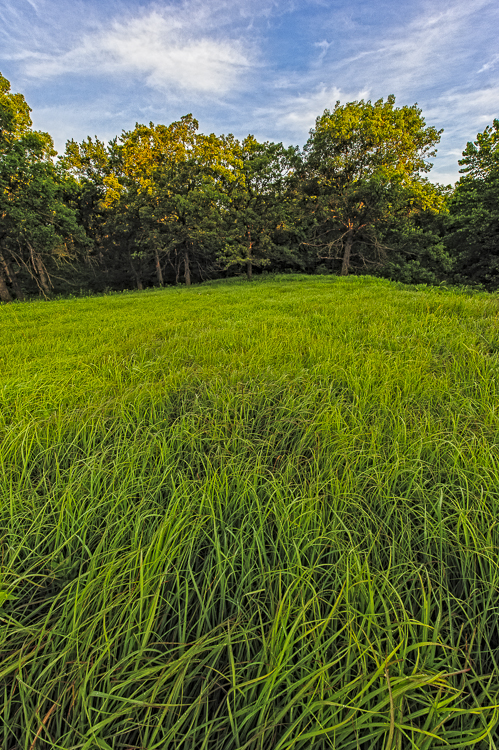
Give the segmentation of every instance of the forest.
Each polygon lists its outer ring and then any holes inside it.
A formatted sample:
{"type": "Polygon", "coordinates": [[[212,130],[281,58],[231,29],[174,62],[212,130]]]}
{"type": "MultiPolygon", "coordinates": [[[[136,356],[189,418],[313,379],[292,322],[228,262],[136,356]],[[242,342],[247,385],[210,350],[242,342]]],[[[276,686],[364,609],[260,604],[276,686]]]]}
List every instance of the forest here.
{"type": "Polygon", "coordinates": [[[257,140],[252,134],[240,141],[232,135],[202,134],[192,113],[169,125],[139,124],[105,144],[96,137],[67,141],[65,153],[57,156],[50,134],[32,129],[31,110],[22,94],[12,92],[9,81],[0,74],[0,301],[7,302],[41,296],[98,293],[199,282],[217,278],[258,273],[369,274],[407,283],[466,285],[493,292],[499,285],[499,120],[495,120],[466,145],[459,161],[461,177],[454,187],[434,184],[427,178],[443,131],[427,124],[418,105],[397,107],[393,96],[373,102],[362,100],[339,104],[319,115],[303,148],[257,140]]]}

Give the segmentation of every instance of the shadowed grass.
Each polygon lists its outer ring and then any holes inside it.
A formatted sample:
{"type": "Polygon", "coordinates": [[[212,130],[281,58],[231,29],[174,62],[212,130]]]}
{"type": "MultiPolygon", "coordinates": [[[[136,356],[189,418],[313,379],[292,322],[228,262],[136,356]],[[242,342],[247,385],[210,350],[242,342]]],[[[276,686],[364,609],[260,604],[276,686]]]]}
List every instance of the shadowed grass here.
{"type": "Polygon", "coordinates": [[[0,307],[1,418],[0,483],[1,491],[0,684],[2,691],[0,745],[8,750],[81,749],[266,750],[496,748],[499,711],[498,548],[499,474],[498,403],[499,309],[497,297],[405,287],[376,279],[283,278],[250,285],[223,283],[118,296],[0,307]]]}

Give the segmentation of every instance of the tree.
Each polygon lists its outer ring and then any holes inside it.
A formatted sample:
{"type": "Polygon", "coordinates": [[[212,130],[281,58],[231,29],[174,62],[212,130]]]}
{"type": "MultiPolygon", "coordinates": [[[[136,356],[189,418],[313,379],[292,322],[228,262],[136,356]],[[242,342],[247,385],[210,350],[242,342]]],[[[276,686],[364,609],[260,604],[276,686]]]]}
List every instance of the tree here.
{"type": "Polygon", "coordinates": [[[150,208],[149,217],[152,222],[153,234],[158,246],[162,247],[175,271],[175,283],[177,283],[182,269],[185,286],[190,286],[194,267],[200,279],[213,270],[220,236],[220,195],[209,166],[194,157],[184,161],[167,165],[158,173],[154,204],[150,208]]]}
{"type": "Polygon", "coordinates": [[[112,244],[109,240],[109,228],[107,224],[107,212],[103,202],[106,194],[105,180],[110,171],[110,153],[108,147],[97,138],[89,137],[80,144],[73,140],[67,141],[64,155],[59,158],[59,166],[66,176],[65,185],[65,202],[75,211],[78,223],[84,232],[87,240],[87,251],[85,255],[85,263],[79,265],[74,274],[74,281],[80,281],[82,286],[87,287],[95,291],[101,291],[110,285],[116,285],[119,276],[114,272],[115,261],[112,244]]]}
{"type": "Polygon", "coordinates": [[[4,302],[10,301],[13,293],[18,298],[24,298],[25,289],[32,281],[44,296],[49,296],[53,287],[53,274],[63,261],[69,260],[75,256],[74,239],[81,237],[74,212],[63,202],[64,176],[53,164],[52,157],[56,154],[49,134],[31,130],[30,109],[22,95],[11,93],[9,81],[0,75],[0,298],[4,302]]]}
{"type": "Polygon", "coordinates": [[[190,286],[192,269],[197,268],[198,279],[215,273],[217,252],[220,247],[223,230],[221,225],[223,205],[226,201],[226,188],[234,179],[234,164],[237,159],[234,150],[234,140],[232,136],[205,135],[196,133],[193,137],[190,150],[181,158],[167,159],[156,172],[155,204],[151,214],[156,223],[156,230],[175,268],[177,282],[179,273],[179,265],[183,265],[185,283],[190,286]]]}
{"type": "Polygon", "coordinates": [[[374,271],[378,275],[406,283],[419,284],[419,283],[434,284],[452,280],[453,258],[445,242],[450,220],[448,208],[450,188],[436,185],[434,187],[439,193],[445,204],[438,213],[433,210],[421,211],[414,215],[407,217],[402,216],[394,218],[381,235],[381,243],[390,250],[386,262],[374,271]]]}
{"type": "Polygon", "coordinates": [[[303,190],[307,212],[312,219],[308,243],[315,247],[320,257],[341,258],[341,275],[348,275],[354,256],[358,257],[363,264],[384,261],[388,248],[381,242],[381,233],[395,217],[410,217],[421,211],[438,210],[442,204],[440,196],[423,176],[432,166],[427,160],[433,156],[442,132],[426,124],[417,105],[395,108],[395,96],[389,96],[386,102],[381,99],[375,102],[361,100],[341,105],[337,101],[333,111],[327,110],[316,121],[304,150],[303,190]]]}
{"type": "Polygon", "coordinates": [[[468,142],[460,162],[462,176],[456,186],[449,210],[454,221],[447,243],[456,255],[456,276],[458,281],[479,283],[490,289],[499,287],[499,120],[495,119],[492,126],[487,126],[483,132],[478,133],[476,141],[468,142]]]}
{"type": "Polygon", "coordinates": [[[245,266],[248,280],[252,279],[253,266],[268,266],[276,253],[290,255],[287,245],[276,245],[276,233],[280,230],[284,230],[289,222],[290,207],[288,178],[296,165],[296,150],[292,147],[285,149],[281,143],[259,142],[250,134],[242,143],[234,142],[234,151],[237,157],[234,162],[236,168],[231,181],[226,190],[227,197],[224,214],[225,226],[225,242],[220,257],[224,267],[228,268],[236,264],[245,266]]]}
{"type": "Polygon", "coordinates": [[[119,230],[123,238],[128,230],[127,243],[129,259],[154,266],[157,284],[164,285],[165,262],[172,268],[176,283],[182,273],[186,285],[190,285],[194,268],[200,278],[215,267],[216,252],[220,245],[221,215],[225,187],[234,177],[234,141],[233,137],[197,134],[198,123],[190,114],[167,126],[150,124],[146,126],[137,124],[133,131],[123,133],[114,148],[113,170],[105,181],[107,190],[105,202],[115,220],[115,235],[119,230]]]}

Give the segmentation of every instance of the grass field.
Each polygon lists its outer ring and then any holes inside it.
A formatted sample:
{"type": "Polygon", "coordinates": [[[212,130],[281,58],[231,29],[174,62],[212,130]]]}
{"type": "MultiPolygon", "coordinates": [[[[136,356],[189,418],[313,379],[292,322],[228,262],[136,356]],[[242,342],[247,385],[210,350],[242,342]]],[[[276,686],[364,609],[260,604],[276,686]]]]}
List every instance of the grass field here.
{"type": "Polygon", "coordinates": [[[0,655],[0,745],[3,750],[251,750],[383,750],[499,747],[499,297],[410,287],[371,278],[279,277],[247,284],[238,281],[93,298],[0,306],[0,481],[1,503],[0,655]]]}

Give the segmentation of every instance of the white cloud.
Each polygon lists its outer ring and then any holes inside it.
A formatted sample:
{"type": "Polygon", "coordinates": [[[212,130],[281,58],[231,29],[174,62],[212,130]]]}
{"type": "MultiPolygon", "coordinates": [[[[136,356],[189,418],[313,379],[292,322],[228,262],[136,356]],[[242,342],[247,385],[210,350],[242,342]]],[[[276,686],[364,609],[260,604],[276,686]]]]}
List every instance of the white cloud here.
{"type": "MultiPolygon", "coordinates": [[[[328,49],[317,43],[315,57],[309,69],[296,79],[293,86],[288,82],[280,98],[271,109],[259,111],[259,116],[272,116],[299,140],[303,139],[325,107],[331,107],[337,99],[343,102],[363,98],[377,99],[393,93],[397,96],[397,105],[419,103],[427,122],[445,130],[431,176],[437,181],[452,182],[458,177],[457,161],[467,141],[499,115],[499,86],[496,81],[476,77],[477,59],[483,58],[495,44],[494,19],[499,20],[499,7],[487,0],[442,0],[436,3],[419,5],[416,15],[405,24],[390,25],[381,33],[373,34],[372,27],[359,25],[349,33],[348,55],[344,51],[338,24],[331,23],[328,49]]],[[[483,70],[491,70],[499,55],[489,55],[483,70]]]]}
{"type": "Polygon", "coordinates": [[[239,40],[203,34],[200,28],[202,16],[187,19],[184,13],[154,10],[145,15],[123,21],[114,21],[109,28],[85,35],[82,41],[67,52],[60,54],[28,53],[25,57],[24,71],[29,77],[48,78],[65,74],[82,72],[100,75],[130,75],[145,78],[147,85],[154,88],[193,92],[204,94],[225,94],[235,86],[241,73],[247,70],[252,64],[250,56],[239,40]]]}
{"type": "Polygon", "coordinates": [[[435,104],[426,108],[425,113],[428,119],[449,123],[445,131],[447,136],[466,136],[468,140],[474,137],[479,130],[491,123],[493,119],[499,115],[499,85],[467,91],[452,90],[443,94],[435,104]]]}
{"type": "Polygon", "coordinates": [[[366,90],[350,94],[341,91],[338,87],[321,85],[313,90],[304,94],[299,94],[295,96],[287,94],[275,105],[271,107],[258,109],[255,114],[260,119],[274,119],[278,121],[281,128],[291,137],[302,138],[315,123],[317,116],[321,115],[326,108],[332,109],[338,100],[344,102],[364,98],[369,94],[366,90]]]}
{"type": "Polygon", "coordinates": [[[361,76],[366,85],[382,82],[387,94],[393,92],[403,96],[418,90],[427,89],[446,80],[455,79],[456,68],[460,68],[477,52],[478,44],[469,43],[473,40],[477,20],[476,16],[485,5],[490,5],[489,0],[459,0],[451,4],[441,3],[422,8],[417,16],[406,25],[390,28],[377,46],[370,41],[368,50],[363,39],[359,40],[363,47],[356,59],[343,61],[341,67],[349,66],[348,77],[361,76]],[[364,59],[369,54],[369,63],[364,59]]]}
{"type": "Polygon", "coordinates": [[[457,162],[461,157],[467,142],[475,140],[476,134],[490,124],[494,118],[499,115],[499,85],[478,89],[462,91],[454,89],[442,94],[437,101],[424,109],[424,114],[427,120],[445,126],[434,168],[429,176],[431,180],[446,184],[455,182],[459,177],[459,167],[457,162]]]}
{"type": "Polygon", "coordinates": [[[498,0],[417,0],[408,6],[392,0],[374,6],[365,0],[356,2],[323,0],[140,0],[71,0],[0,0],[0,54],[12,72],[13,88],[25,91],[37,114],[43,110],[43,126],[62,137],[87,132],[110,133],[132,125],[153,107],[153,119],[167,122],[189,110],[219,133],[230,129],[241,137],[250,129],[258,137],[303,144],[318,115],[336,103],[362,98],[377,99],[395,93],[398,106],[418,102],[428,123],[445,129],[432,175],[438,180],[458,169],[457,159],[466,143],[498,114],[497,43],[495,31],[499,23],[498,0]],[[105,110],[108,100],[109,117],[92,107],[98,99],[105,110]],[[34,24],[35,16],[29,5],[40,10],[34,24]],[[66,74],[80,74],[77,82],[66,74]]]}
{"type": "Polygon", "coordinates": [[[485,63],[478,71],[478,73],[480,73],[488,71],[494,68],[497,62],[499,62],[499,54],[495,54],[489,62],[485,63]]]}
{"type": "Polygon", "coordinates": [[[322,62],[326,55],[330,46],[331,46],[331,42],[328,42],[327,40],[323,40],[319,42],[315,42],[314,46],[320,49],[321,50],[319,56],[318,61],[317,59],[316,64],[320,64],[322,62]]]}
{"type": "MultiPolygon", "coordinates": [[[[469,43],[477,17],[484,6],[490,6],[490,0],[455,0],[451,3],[446,1],[420,5],[418,14],[406,24],[387,27],[384,32],[374,35],[371,26],[354,27],[348,56],[335,54],[337,49],[341,49],[341,35],[343,28],[337,21],[331,23],[331,36],[313,44],[317,51],[308,70],[281,80],[274,87],[282,90],[281,99],[269,108],[259,108],[257,115],[273,114],[292,132],[301,135],[313,125],[316,117],[327,107],[331,107],[337,99],[343,101],[371,97],[375,99],[393,93],[400,103],[412,103],[423,94],[430,93],[429,100],[440,101],[433,90],[436,85],[444,95],[446,90],[455,89],[457,69],[463,69],[478,47],[469,43]]],[[[433,108],[434,112],[423,111],[427,117],[446,115],[446,120],[455,102],[451,98],[441,107],[433,108]]],[[[477,106],[482,106],[484,97],[480,97],[477,106]]]]}
{"type": "Polygon", "coordinates": [[[106,98],[98,98],[91,104],[74,105],[70,108],[64,105],[58,105],[38,107],[32,112],[33,127],[38,130],[49,132],[54,141],[56,150],[61,154],[64,152],[66,141],[72,138],[78,141],[82,141],[88,136],[97,133],[100,140],[106,142],[112,138],[126,126],[133,128],[135,120],[131,117],[129,112],[122,110],[117,106],[113,109],[114,102],[110,101],[106,98]]]}

